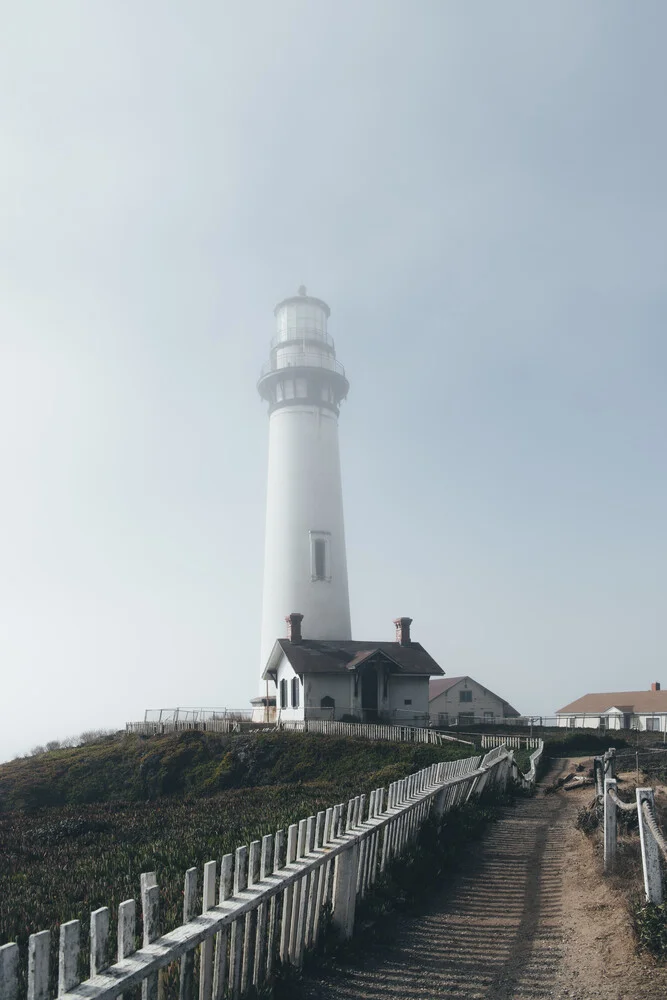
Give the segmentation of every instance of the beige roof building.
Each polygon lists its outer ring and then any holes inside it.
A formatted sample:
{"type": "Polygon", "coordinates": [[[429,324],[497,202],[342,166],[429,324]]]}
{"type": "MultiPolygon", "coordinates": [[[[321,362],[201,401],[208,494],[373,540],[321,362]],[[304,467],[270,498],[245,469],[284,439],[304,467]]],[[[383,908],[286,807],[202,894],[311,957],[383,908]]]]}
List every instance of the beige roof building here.
{"type": "Polygon", "coordinates": [[[616,729],[642,729],[662,731],[667,727],[667,690],[662,692],[660,682],[654,682],[649,690],[625,692],[592,693],[584,695],[557,711],[558,725],[574,727],[596,727],[616,729]]]}

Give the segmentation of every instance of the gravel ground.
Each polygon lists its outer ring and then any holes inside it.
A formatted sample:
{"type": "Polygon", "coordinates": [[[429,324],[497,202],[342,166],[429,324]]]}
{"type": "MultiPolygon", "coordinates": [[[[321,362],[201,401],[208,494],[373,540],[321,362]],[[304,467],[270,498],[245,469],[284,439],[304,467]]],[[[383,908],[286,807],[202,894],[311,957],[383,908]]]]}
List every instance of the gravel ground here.
{"type": "MultiPolygon", "coordinates": [[[[305,979],[301,996],[315,1000],[454,998],[465,1000],[663,1000],[667,995],[667,969],[636,953],[630,923],[622,894],[602,877],[593,845],[573,826],[578,808],[591,799],[591,789],[545,796],[540,788],[536,796],[507,809],[481,842],[471,848],[453,879],[435,889],[429,905],[419,913],[397,919],[382,945],[373,945],[356,966],[329,969],[320,977],[312,973],[305,979]]],[[[544,783],[550,783],[569,763],[558,761],[544,783]]]]}

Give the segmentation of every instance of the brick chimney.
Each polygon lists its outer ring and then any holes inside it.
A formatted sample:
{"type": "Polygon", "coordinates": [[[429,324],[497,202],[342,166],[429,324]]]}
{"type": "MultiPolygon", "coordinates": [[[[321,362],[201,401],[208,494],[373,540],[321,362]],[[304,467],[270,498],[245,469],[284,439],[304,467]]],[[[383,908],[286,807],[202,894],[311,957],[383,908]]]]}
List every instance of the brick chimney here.
{"type": "Polygon", "coordinates": [[[660,682],[653,682],[651,686],[651,691],[656,692],[660,691],[661,687],[660,682]]]}
{"type": "Polygon", "coordinates": [[[396,642],[403,646],[407,646],[411,644],[410,629],[413,620],[408,617],[402,617],[394,620],[394,624],[396,629],[396,642]]]}
{"type": "Polygon", "coordinates": [[[295,644],[301,643],[302,639],[301,628],[301,624],[304,617],[303,614],[297,613],[292,613],[285,617],[285,621],[287,624],[287,637],[289,641],[295,644]]]}

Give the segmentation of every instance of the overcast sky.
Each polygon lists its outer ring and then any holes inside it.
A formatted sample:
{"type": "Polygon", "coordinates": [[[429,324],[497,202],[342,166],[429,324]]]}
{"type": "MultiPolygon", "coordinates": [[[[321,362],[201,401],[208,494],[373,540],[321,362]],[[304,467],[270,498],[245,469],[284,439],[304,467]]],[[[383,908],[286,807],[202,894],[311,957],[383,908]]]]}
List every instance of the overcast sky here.
{"type": "Polygon", "coordinates": [[[146,707],[186,705],[245,707],[258,688],[268,418],[254,386],[273,331],[273,305],[303,284],[332,306],[330,329],[352,385],[340,422],[353,637],[390,640],[396,615],[413,616],[413,633],[451,675],[469,673],[525,712],[548,714],[587,691],[641,689],[667,677],[666,280],[667,184],[665,123],[667,6],[661,0],[589,1],[308,0],[7,2],[0,48],[0,760],[52,738],[141,718],[146,707]]]}

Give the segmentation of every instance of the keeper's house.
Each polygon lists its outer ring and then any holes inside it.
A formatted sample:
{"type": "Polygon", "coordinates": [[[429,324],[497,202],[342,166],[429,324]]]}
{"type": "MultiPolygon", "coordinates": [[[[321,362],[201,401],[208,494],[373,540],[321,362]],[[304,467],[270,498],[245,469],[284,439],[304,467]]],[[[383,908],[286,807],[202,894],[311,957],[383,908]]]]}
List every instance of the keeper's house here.
{"type": "Polygon", "coordinates": [[[653,682],[650,690],[593,694],[587,694],[559,710],[556,714],[559,726],[577,728],[632,729],[662,732],[667,731],[667,691],[662,691],[659,682],[653,682]]]}
{"type": "Polygon", "coordinates": [[[396,642],[308,639],[302,638],[301,627],[303,615],[294,613],[287,616],[288,638],[276,640],[263,674],[263,680],[275,682],[277,690],[276,716],[284,722],[319,719],[344,721],[385,722],[415,726],[428,726],[429,677],[443,675],[444,671],[419,643],[410,639],[411,618],[395,619],[396,642]]]}
{"type": "Polygon", "coordinates": [[[516,710],[507,702],[469,676],[432,678],[429,688],[429,712],[431,725],[445,727],[484,724],[491,725],[516,721],[517,725],[523,721],[516,710]]]}

